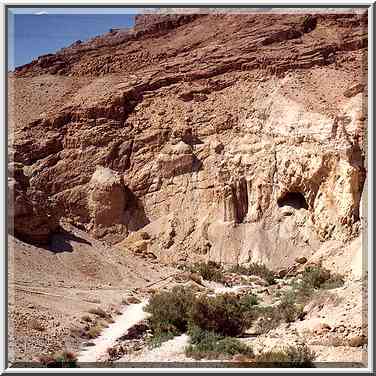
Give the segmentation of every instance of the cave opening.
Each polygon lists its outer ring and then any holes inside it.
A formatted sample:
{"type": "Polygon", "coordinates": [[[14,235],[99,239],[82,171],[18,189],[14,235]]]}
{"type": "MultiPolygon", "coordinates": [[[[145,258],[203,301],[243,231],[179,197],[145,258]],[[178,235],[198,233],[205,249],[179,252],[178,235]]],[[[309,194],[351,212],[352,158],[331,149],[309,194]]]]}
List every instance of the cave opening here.
{"type": "Polygon", "coordinates": [[[278,207],[290,206],[296,209],[301,209],[301,208],[309,210],[308,209],[308,205],[306,200],[303,194],[299,192],[288,192],[280,198],[277,200],[278,207]]]}

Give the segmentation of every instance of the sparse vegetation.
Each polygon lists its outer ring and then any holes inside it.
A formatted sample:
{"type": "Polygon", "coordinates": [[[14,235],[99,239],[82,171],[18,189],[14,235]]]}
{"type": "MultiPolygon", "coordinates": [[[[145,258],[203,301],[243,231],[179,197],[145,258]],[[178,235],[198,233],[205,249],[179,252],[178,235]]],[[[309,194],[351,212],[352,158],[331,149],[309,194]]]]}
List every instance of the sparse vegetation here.
{"type": "Polygon", "coordinates": [[[264,264],[253,263],[246,266],[240,265],[236,265],[231,268],[230,272],[249,276],[254,275],[262,278],[270,285],[274,284],[276,283],[274,275],[274,272],[267,268],[264,264]]]}
{"type": "Polygon", "coordinates": [[[194,326],[189,328],[189,333],[191,337],[191,344],[186,349],[186,355],[195,359],[217,359],[224,356],[233,356],[237,354],[241,354],[250,356],[254,355],[252,349],[248,346],[242,343],[238,339],[231,337],[225,337],[212,331],[204,330],[196,326],[194,326]]]}
{"type": "Polygon", "coordinates": [[[89,313],[90,313],[97,316],[102,317],[100,318],[105,319],[109,317],[110,315],[101,308],[99,307],[97,308],[91,308],[89,309],[89,313]]]}
{"type": "Polygon", "coordinates": [[[213,331],[224,336],[236,336],[242,333],[246,327],[245,313],[246,309],[240,302],[239,298],[233,294],[225,294],[212,297],[202,296],[197,299],[191,310],[191,322],[204,330],[213,331]]]}
{"type": "Polygon", "coordinates": [[[97,338],[100,334],[103,328],[98,324],[95,325],[89,328],[86,332],[86,334],[87,338],[92,339],[97,338]]]}
{"type": "Polygon", "coordinates": [[[339,274],[333,273],[327,269],[326,269],[321,266],[309,266],[304,269],[302,276],[302,283],[311,287],[318,289],[322,288],[327,289],[339,287],[344,284],[344,280],[343,276],[339,274]]]}
{"type": "Polygon", "coordinates": [[[146,341],[149,348],[155,348],[161,346],[162,343],[174,338],[175,334],[171,332],[160,332],[158,333],[154,333],[153,336],[148,338],[147,341],[146,341]]]}
{"type": "Polygon", "coordinates": [[[293,322],[304,317],[303,309],[303,305],[296,302],[295,298],[291,289],[283,295],[282,296],[280,303],[274,306],[262,307],[255,307],[252,313],[254,315],[254,319],[257,319],[256,324],[256,330],[259,334],[266,333],[273,329],[274,329],[284,322],[287,323],[293,322]]]}
{"type": "Polygon", "coordinates": [[[51,355],[43,356],[39,357],[39,360],[41,364],[49,368],[72,368],[77,367],[77,359],[76,355],[72,352],[66,351],[65,351],[51,355]]]}
{"type": "Polygon", "coordinates": [[[210,261],[207,263],[202,262],[196,263],[190,266],[190,272],[192,273],[196,273],[202,276],[203,279],[209,281],[219,282],[223,282],[224,280],[224,275],[223,270],[221,265],[212,261],[210,261]]]}
{"type": "Polygon", "coordinates": [[[191,290],[178,286],[169,291],[164,291],[158,294],[155,294],[151,299],[145,310],[151,314],[149,322],[154,335],[165,338],[185,332],[187,330],[189,318],[189,309],[195,301],[195,297],[191,290]]]}
{"type": "Polygon", "coordinates": [[[149,323],[153,333],[153,339],[150,340],[151,345],[155,345],[171,338],[176,335],[186,332],[189,326],[194,326],[203,331],[213,332],[221,336],[236,336],[242,333],[251,323],[254,316],[251,312],[253,308],[258,302],[256,296],[252,294],[240,298],[233,294],[226,294],[215,296],[210,296],[204,295],[197,297],[187,288],[179,287],[175,287],[170,291],[166,292],[162,292],[153,296],[145,310],[151,313],[149,323]]]}
{"type": "Polygon", "coordinates": [[[259,302],[257,297],[255,294],[251,293],[250,294],[244,295],[240,298],[240,303],[244,310],[251,310],[256,304],[257,306],[259,302]]]}
{"type": "Polygon", "coordinates": [[[257,355],[255,359],[256,363],[261,363],[265,366],[270,367],[295,367],[310,368],[314,367],[313,361],[316,357],[315,353],[310,350],[306,344],[300,344],[296,346],[289,346],[280,350],[274,350],[262,353],[257,355]]]}

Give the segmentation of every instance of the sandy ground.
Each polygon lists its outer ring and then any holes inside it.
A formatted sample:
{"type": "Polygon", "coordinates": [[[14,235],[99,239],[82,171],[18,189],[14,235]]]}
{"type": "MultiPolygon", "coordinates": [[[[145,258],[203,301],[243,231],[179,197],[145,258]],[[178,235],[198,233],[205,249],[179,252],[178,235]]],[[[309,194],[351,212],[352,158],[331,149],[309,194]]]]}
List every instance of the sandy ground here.
{"type": "Polygon", "coordinates": [[[138,304],[134,304],[126,307],[122,313],[114,323],[110,324],[108,328],[104,329],[100,336],[92,341],[95,346],[84,348],[78,356],[78,363],[93,362],[98,362],[105,360],[107,355],[107,349],[111,347],[119,337],[120,337],[131,327],[149,316],[143,309],[148,302],[144,301],[138,304]]]}
{"type": "Polygon", "coordinates": [[[49,249],[32,246],[10,236],[9,241],[9,299],[8,303],[9,313],[9,356],[11,363],[18,361],[32,361],[41,355],[51,354],[62,350],[79,351],[84,340],[71,335],[71,328],[82,327],[81,317],[88,314],[89,309],[100,307],[111,313],[118,310],[124,297],[132,295],[135,289],[143,289],[164,278],[176,273],[176,269],[158,264],[158,266],[132,254],[123,253],[101,242],[91,239],[88,235],[77,229],[69,229],[70,232],[56,235],[49,249]]]}
{"type": "Polygon", "coordinates": [[[140,352],[127,355],[120,359],[118,362],[189,362],[194,360],[186,357],[184,353],[185,348],[189,342],[189,336],[183,334],[163,343],[160,347],[152,349],[145,349],[140,352]]]}

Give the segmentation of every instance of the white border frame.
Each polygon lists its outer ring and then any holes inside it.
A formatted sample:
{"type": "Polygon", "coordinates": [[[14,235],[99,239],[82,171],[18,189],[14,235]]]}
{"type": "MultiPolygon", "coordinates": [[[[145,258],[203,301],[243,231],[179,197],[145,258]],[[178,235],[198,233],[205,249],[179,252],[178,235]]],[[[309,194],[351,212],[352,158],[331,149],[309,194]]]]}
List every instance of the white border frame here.
{"type": "MultiPolygon", "coordinates": [[[[368,5],[368,65],[368,164],[367,187],[368,205],[367,236],[368,266],[369,270],[368,277],[368,290],[372,293],[368,295],[368,311],[369,327],[368,368],[316,368],[310,369],[276,368],[175,368],[93,368],[53,369],[53,373],[143,373],[147,372],[154,373],[258,373],[321,373],[325,372],[338,373],[372,373],[374,365],[373,353],[374,347],[373,329],[373,280],[373,267],[374,263],[373,250],[373,141],[374,134],[373,129],[373,59],[374,55],[373,46],[374,21],[373,16],[374,2],[370,0],[352,1],[346,0],[342,1],[334,0],[330,1],[317,0],[307,2],[307,8],[314,6],[322,6],[341,5],[358,7],[368,5]]],[[[205,7],[226,6],[230,7],[245,6],[255,6],[259,5],[278,8],[278,6],[302,6],[304,2],[296,0],[285,1],[279,0],[256,0],[252,1],[242,0],[237,0],[233,3],[228,0],[192,0],[188,1],[168,0],[140,0],[136,1],[128,0],[112,0],[107,2],[98,0],[69,0],[61,1],[41,0],[37,1],[33,0],[24,1],[20,0],[0,0],[2,25],[5,25],[6,10],[5,6],[29,6],[34,4],[38,6],[87,6],[104,6],[127,5],[137,8],[138,5],[153,7],[164,6],[172,6],[179,7],[200,5],[205,7]]],[[[1,292],[1,317],[0,333],[3,340],[0,346],[0,371],[11,374],[24,372],[33,373],[51,373],[52,369],[46,368],[7,368],[4,348],[7,344],[5,305],[7,293],[4,282],[1,292]]],[[[5,31],[3,26],[1,30],[2,37],[0,43],[3,51],[0,62],[2,69],[1,81],[3,89],[0,96],[0,106],[3,122],[3,128],[1,134],[1,144],[4,148],[3,152],[4,158],[7,152],[6,127],[6,80],[5,70],[6,54],[5,31]]],[[[7,238],[6,225],[7,227],[6,210],[7,200],[5,186],[2,185],[1,206],[4,210],[1,218],[2,224],[1,228],[2,240],[7,238]]],[[[5,183],[7,178],[7,167],[4,162],[1,166],[1,171],[5,183]]],[[[3,281],[7,278],[5,274],[7,265],[3,264],[1,270],[3,281]]],[[[7,251],[4,247],[3,253],[4,259],[7,251]]]]}

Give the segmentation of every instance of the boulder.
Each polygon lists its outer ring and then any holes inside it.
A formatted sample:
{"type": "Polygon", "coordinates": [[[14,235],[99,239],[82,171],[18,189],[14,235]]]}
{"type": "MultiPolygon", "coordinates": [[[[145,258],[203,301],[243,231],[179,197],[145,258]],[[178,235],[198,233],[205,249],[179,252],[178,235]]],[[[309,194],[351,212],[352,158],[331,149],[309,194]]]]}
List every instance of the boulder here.
{"type": "Polygon", "coordinates": [[[307,258],[303,256],[304,257],[299,257],[295,259],[295,263],[296,262],[300,264],[305,264],[307,262],[307,258]]]}
{"type": "Polygon", "coordinates": [[[352,337],[351,337],[348,342],[350,347],[359,347],[364,345],[368,343],[366,336],[362,335],[357,335],[352,337]]]}
{"type": "Polygon", "coordinates": [[[116,230],[117,225],[122,225],[124,212],[126,205],[126,199],[125,188],[121,176],[117,174],[109,168],[101,167],[97,167],[89,183],[88,190],[88,206],[92,227],[93,234],[100,237],[113,228],[116,230]]]}
{"type": "Polygon", "coordinates": [[[52,234],[58,230],[59,226],[59,219],[55,210],[55,204],[44,192],[30,188],[28,178],[24,175],[22,165],[13,163],[9,167],[9,175],[12,175],[13,177],[8,178],[8,200],[9,204],[8,213],[8,220],[9,224],[8,231],[24,241],[35,244],[44,244],[48,243],[52,234]]]}

